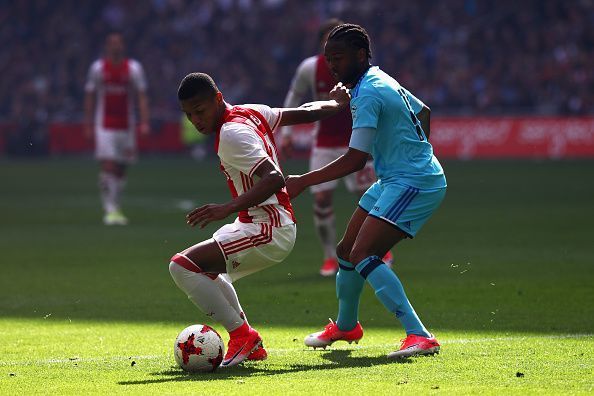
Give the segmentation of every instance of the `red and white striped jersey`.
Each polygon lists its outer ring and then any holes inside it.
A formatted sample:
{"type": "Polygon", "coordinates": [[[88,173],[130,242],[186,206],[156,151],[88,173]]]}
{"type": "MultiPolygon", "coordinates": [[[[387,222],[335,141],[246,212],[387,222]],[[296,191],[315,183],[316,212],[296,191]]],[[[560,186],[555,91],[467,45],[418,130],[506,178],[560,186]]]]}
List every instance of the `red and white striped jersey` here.
{"type": "MultiPolygon", "coordinates": [[[[227,108],[223,117],[223,121],[215,139],[215,148],[220,159],[220,169],[225,174],[232,197],[237,197],[252,188],[257,181],[254,172],[258,166],[268,159],[272,161],[281,173],[273,133],[280,121],[282,113],[280,109],[273,109],[267,106],[250,104],[227,108]]],[[[240,212],[238,217],[241,222],[248,223],[268,223],[276,227],[295,223],[294,214],[286,188],[283,188],[258,205],[240,212]]]]}
{"type": "Polygon", "coordinates": [[[89,70],[85,90],[88,94],[96,92],[97,98],[95,113],[95,127],[115,131],[132,131],[135,122],[133,102],[134,91],[139,92],[145,92],[147,87],[144,71],[140,63],[132,59],[126,59],[117,65],[107,59],[99,59],[92,64],[89,70]]]}
{"type": "MultiPolygon", "coordinates": [[[[302,104],[304,99],[308,94],[315,100],[328,100],[330,91],[338,83],[331,73],[328,65],[323,55],[317,55],[305,59],[299,66],[291,83],[291,87],[285,99],[284,106],[288,108],[296,107],[302,104]]],[[[352,127],[352,120],[350,110],[346,109],[333,116],[322,120],[316,123],[316,132],[315,147],[348,147],[350,139],[352,127]]],[[[287,133],[291,133],[291,127],[286,127],[287,133]]]]}

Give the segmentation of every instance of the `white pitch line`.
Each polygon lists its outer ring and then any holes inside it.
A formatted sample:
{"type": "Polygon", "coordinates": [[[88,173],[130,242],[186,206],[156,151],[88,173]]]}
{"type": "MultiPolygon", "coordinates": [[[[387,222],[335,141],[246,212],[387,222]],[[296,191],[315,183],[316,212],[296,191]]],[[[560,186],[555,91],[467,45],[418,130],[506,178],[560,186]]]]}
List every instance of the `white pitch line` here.
{"type": "MultiPolygon", "coordinates": [[[[113,356],[102,358],[75,358],[20,361],[0,361],[0,366],[18,366],[41,365],[72,363],[113,362],[117,361],[138,360],[153,360],[166,358],[166,355],[145,355],[141,356],[133,356],[129,357],[113,356]]],[[[441,341],[442,345],[493,342],[506,342],[521,341],[529,339],[571,339],[594,338],[594,334],[586,333],[583,334],[549,335],[519,336],[484,338],[450,339],[445,339],[441,341]]],[[[346,348],[332,348],[341,350],[350,349],[359,350],[389,348],[393,348],[397,343],[386,344],[358,345],[340,343],[339,346],[343,346],[346,348]]],[[[266,348],[268,352],[276,354],[281,354],[293,352],[301,350],[313,350],[301,345],[297,348],[266,348]]],[[[322,350],[321,347],[316,350],[322,350]]],[[[325,349],[329,351],[332,349],[325,349]]]]}

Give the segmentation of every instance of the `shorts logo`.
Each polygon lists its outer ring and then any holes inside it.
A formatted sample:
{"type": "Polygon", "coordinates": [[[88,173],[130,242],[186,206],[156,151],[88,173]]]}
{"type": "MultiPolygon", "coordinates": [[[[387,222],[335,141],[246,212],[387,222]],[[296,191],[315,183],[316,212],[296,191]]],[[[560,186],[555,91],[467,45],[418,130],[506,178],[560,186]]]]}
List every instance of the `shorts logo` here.
{"type": "Polygon", "coordinates": [[[231,264],[232,264],[233,269],[236,269],[241,263],[235,260],[233,260],[231,264]]]}
{"type": "Polygon", "coordinates": [[[373,209],[374,210],[379,212],[381,208],[378,206],[374,206],[373,209]]]}

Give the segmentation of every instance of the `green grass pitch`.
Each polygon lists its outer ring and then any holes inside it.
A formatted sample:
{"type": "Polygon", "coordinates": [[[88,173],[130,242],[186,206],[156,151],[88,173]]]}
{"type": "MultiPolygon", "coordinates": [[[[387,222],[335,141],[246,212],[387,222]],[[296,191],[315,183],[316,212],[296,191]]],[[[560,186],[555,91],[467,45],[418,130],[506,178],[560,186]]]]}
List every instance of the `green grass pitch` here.
{"type": "MultiPolygon", "coordinates": [[[[405,242],[395,249],[395,267],[417,312],[442,343],[442,354],[395,363],[385,357],[404,335],[399,323],[387,313],[367,286],[362,299],[361,319],[366,335],[358,346],[339,343],[325,351],[305,349],[302,340],[307,333],[321,329],[336,312],[334,280],[318,276],[321,254],[312,226],[310,197],[307,193],[294,202],[299,222],[296,248],[284,263],[235,283],[250,322],[261,332],[270,357],[267,361],[200,375],[187,375],[175,366],[172,353],[174,338],[183,327],[197,322],[213,325],[227,341],[224,329],[200,313],[174,285],[166,269],[171,255],[191,244],[209,237],[223,222],[198,231],[185,226],[183,207],[228,199],[227,188],[215,162],[198,163],[176,158],[144,159],[131,170],[123,207],[131,220],[130,226],[109,228],[102,225],[96,183],[96,164],[89,160],[0,160],[0,394],[293,394],[395,394],[399,393],[498,394],[591,394],[594,383],[594,161],[557,162],[444,162],[450,187],[445,202],[415,240],[405,242]]],[[[336,211],[340,234],[357,202],[341,188],[336,195],[336,211]]],[[[303,171],[306,165],[296,162],[285,165],[290,172],[303,171]]]]}

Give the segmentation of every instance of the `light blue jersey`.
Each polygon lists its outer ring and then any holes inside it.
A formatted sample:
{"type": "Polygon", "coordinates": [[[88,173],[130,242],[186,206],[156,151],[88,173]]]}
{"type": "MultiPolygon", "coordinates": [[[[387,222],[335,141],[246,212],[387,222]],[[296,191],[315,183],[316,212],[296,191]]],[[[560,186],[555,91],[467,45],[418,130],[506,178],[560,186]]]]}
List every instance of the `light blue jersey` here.
{"type": "Polygon", "coordinates": [[[352,90],[351,109],[353,121],[353,131],[350,147],[370,153],[373,157],[376,174],[381,184],[398,183],[421,189],[445,188],[447,184],[443,170],[433,151],[432,145],[428,142],[420,123],[416,116],[423,107],[423,103],[377,66],[369,68],[352,90]]]}

